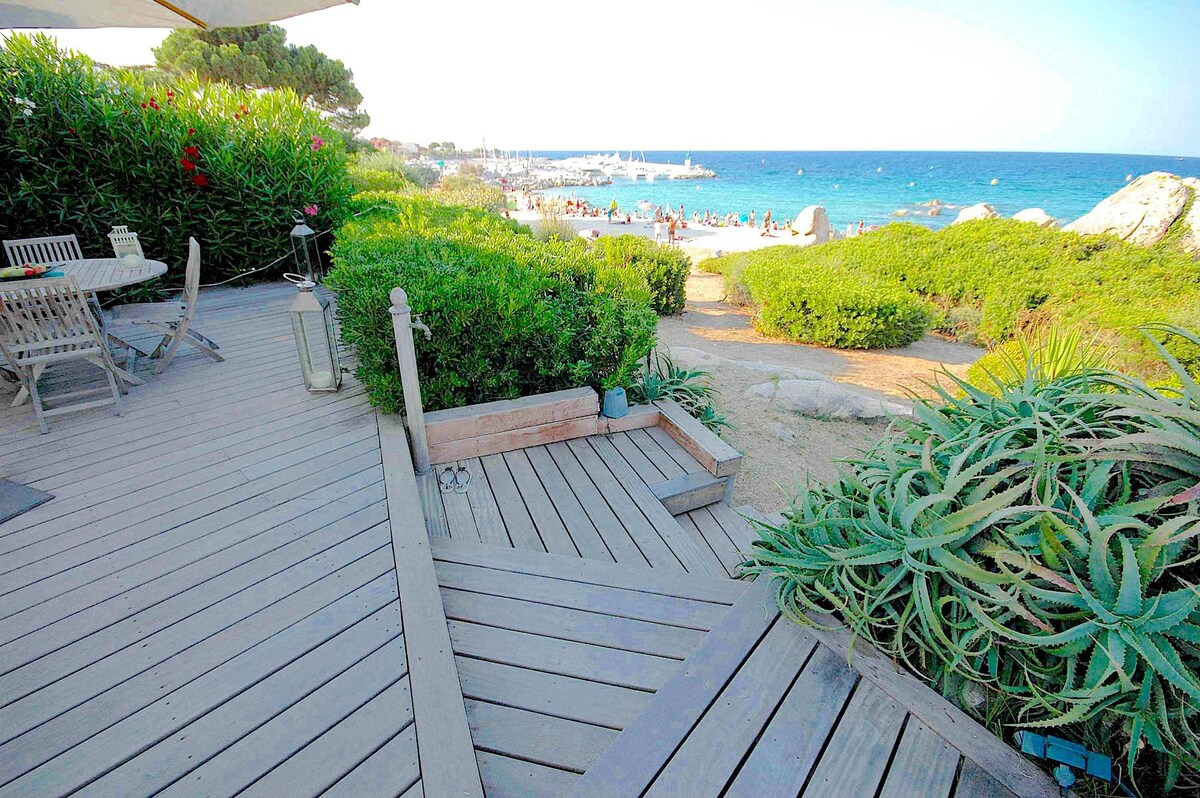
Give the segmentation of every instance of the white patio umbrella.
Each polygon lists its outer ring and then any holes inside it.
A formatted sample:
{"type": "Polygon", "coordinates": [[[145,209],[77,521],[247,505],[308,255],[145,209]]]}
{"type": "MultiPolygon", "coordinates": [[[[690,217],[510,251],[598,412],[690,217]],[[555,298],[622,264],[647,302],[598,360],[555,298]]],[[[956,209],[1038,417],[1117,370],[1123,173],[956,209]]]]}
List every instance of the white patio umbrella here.
{"type": "Polygon", "coordinates": [[[0,28],[91,28],[114,27],[183,28],[239,27],[273,21],[345,3],[357,4],[358,0],[171,0],[28,0],[0,0],[0,28]]]}

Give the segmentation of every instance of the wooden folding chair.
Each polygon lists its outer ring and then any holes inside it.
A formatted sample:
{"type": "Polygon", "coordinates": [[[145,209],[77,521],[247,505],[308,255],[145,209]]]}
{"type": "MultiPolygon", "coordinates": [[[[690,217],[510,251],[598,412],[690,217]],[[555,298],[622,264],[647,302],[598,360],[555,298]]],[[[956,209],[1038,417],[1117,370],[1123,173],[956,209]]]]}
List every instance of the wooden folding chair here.
{"type": "Polygon", "coordinates": [[[215,351],[220,347],[210,339],[190,327],[191,320],[195,310],[198,296],[200,273],[200,246],[194,238],[189,238],[189,255],[186,268],[184,292],[180,301],[174,302],[129,304],[115,307],[109,312],[109,324],[125,324],[154,330],[163,334],[162,339],[152,353],[150,357],[162,357],[155,369],[155,374],[160,373],[169,365],[180,343],[187,343],[215,361],[224,361],[223,357],[215,351]]]}
{"type": "MultiPolygon", "coordinates": [[[[104,337],[82,291],[73,277],[0,283],[0,351],[18,375],[31,396],[35,415],[43,434],[49,431],[46,419],[50,416],[112,404],[120,416],[123,409],[116,368],[106,347],[104,337]],[[90,363],[105,371],[109,386],[69,392],[43,397],[38,389],[38,380],[49,366],[80,360],[90,363]],[[58,402],[111,392],[111,398],[96,399],[50,408],[44,402],[58,402]]],[[[20,396],[13,406],[24,400],[20,396]]]]}
{"type": "Polygon", "coordinates": [[[73,260],[82,260],[83,256],[75,234],[65,235],[9,240],[3,240],[3,246],[9,265],[14,267],[26,265],[51,265],[73,260]]]}

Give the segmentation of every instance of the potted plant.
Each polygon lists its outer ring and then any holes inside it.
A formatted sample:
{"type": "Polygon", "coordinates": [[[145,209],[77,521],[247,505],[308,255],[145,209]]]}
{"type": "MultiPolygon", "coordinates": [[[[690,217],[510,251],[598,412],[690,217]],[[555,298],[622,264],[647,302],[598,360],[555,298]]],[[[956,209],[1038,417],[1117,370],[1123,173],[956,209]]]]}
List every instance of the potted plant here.
{"type": "Polygon", "coordinates": [[[625,389],[621,383],[625,381],[627,376],[618,371],[602,380],[601,385],[603,390],[602,415],[609,418],[620,418],[629,412],[628,400],[625,389]]]}

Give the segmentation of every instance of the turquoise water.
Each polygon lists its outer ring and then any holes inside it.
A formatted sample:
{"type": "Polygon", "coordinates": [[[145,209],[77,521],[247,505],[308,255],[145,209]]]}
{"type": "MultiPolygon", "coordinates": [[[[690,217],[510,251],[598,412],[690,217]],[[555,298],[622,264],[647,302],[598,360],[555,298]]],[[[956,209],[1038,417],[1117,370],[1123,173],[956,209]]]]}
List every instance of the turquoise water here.
{"type": "MultiPolygon", "coordinates": [[[[1035,153],[905,152],[695,152],[690,153],[693,161],[717,172],[717,179],[692,181],[645,181],[614,180],[613,185],[550,190],[547,195],[575,196],[606,207],[614,196],[622,207],[632,209],[640,199],[675,208],[682,204],[689,219],[693,210],[746,215],[753,209],[758,219],[769,208],[780,222],[809,205],[824,205],[834,226],[841,229],[862,219],[869,225],[895,221],[894,211],[907,208],[906,220],[933,227],[948,225],[957,216],[957,209],[947,209],[938,217],[929,217],[921,203],[936,199],[960,207],[986,201],[1006,217],[1024,208],[1039,207],[1064,222],[1080,217],[1101,200],[1124,186],[1126,176],[1161,170],[1185,176],[1200,176],[1200,159],[1155,156],[1035,153]]],[[[682,163],[686,152],[645,151],[646,161],[682,163]]],[[[535,153],[554,158],[588,153],[559,151],[535,153]]]]}

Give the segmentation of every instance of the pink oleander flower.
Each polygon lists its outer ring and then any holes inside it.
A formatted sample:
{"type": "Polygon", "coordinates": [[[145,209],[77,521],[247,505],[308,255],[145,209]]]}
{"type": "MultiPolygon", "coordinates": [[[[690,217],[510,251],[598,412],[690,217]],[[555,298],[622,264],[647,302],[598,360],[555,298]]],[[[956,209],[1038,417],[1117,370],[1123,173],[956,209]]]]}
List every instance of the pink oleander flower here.
{"type": "Polygon", "coordinates": [[[312,140],[311,147],[313,151],[317,151],[324,145],[324,140],[316,135],[314,134],[310,136],[312,140]]]}
{"type": "Polygon", "coordinates": [[[303,210],[306,215],[312,216],[316,216],[319,211],[318,205],[314,203],[304,207],[303,210]]]}

